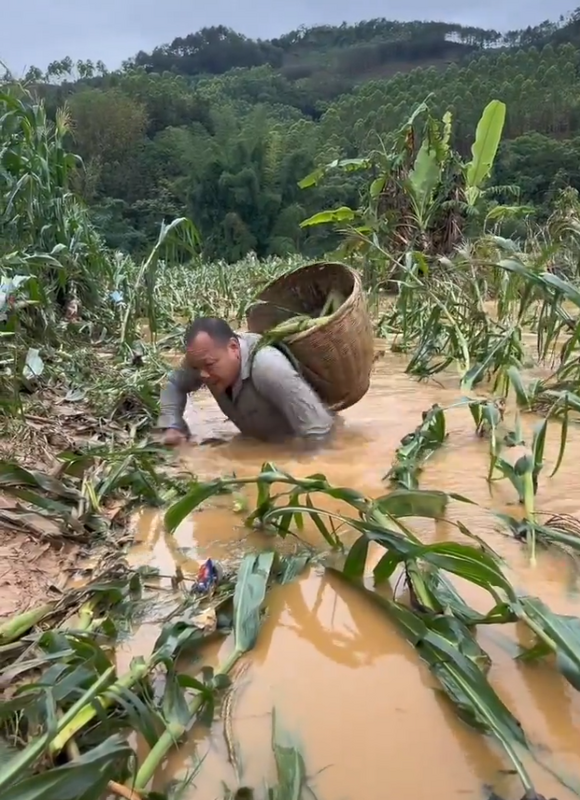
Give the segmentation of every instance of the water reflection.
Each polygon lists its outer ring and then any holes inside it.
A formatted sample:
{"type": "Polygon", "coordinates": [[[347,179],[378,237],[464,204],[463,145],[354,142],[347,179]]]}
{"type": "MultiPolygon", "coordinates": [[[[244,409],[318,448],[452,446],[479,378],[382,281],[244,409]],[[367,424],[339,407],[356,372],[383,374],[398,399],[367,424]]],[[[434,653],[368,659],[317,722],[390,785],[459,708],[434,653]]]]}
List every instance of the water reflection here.
{"type": "Polygon", "coordinates": [[[361,604],[348,604],[348,622],[343,621],[341,626],[337,625],[338,605],[345,602],[340,592],[341,588],[330,576],[325,575],[311,581],[301,581],[289,586],[279,594],[279,598],[269,613],[268,623],[263,632],[255,658],[258,663],[267,656],[275,631],[287,631],[312,646],[322,655],[337,664],[353,669],[373,664],[380,654],[368,639],[368,612],[361,604]]]}

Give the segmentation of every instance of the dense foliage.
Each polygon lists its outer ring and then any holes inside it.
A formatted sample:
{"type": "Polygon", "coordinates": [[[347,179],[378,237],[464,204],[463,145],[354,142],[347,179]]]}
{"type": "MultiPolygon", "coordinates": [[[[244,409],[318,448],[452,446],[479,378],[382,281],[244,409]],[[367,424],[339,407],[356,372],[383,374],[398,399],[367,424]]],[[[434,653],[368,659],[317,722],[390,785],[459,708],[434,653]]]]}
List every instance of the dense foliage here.
{"type": "Polygon", "coordinates": [[[252,250],[260,257],[301,252],[313,257],[328,251],[337,240],[327,230],[300,229],[300,222],[320,208],[357,203],[359,184],[352,176],[340,175],[308,191],[299,190],[298,181],[315,167],[334,158],[363,156],[377,147],[427,96],[439,117],[448,109],[454,114],[454,145],[464,154],[484,105],[495,97],[507,103],[506,139],[495,169],[499,184],[521,186],[521,202],[535,204],[540,218],[544,217],[556,191],[567,182],[580,189],[579,158],[579,16],[576,12],[567,19],[506,33],[441,23],[401,23],[380,19],[357,24],[298,29],[272,41],[253,41],[222,26],[199,31],[126,61],[121,69],[110,74],[103,63],[54,61],[45,72],[33,66],[26,77],[47,103],[49,117],[67,100],[76,148],[86,169],[76,177],[76,188],[93,209],[93,216],[111,246],[141,255],[156,239],[160,220],[186,215],[195,220],[202,235],[205,256],[235,261],[252,250]]]}

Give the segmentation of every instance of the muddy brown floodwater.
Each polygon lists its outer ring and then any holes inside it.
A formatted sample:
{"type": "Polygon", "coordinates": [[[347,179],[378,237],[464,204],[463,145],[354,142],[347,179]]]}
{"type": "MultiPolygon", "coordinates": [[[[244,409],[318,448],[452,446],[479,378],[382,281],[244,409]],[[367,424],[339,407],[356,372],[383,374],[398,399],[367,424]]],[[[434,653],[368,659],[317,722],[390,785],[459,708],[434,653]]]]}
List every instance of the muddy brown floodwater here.
{"type": "MultiPolygon", "coordinates": [[[[312,787],[319,800],[447,800],[452,797],[483,798],[483,785],[492,783],[499,794],[517,800],[523,793],[515,778],[504,773],[510,766],[494,743],[467,728],[437,691],[427,669],[386,618],[351,589],[313,569],[294,584],[275,588],[268,599],[269,613],[236,694],[232,726],[244,768],[243,782],[255,787],[275,778],[270,741],[272,707],[276,707],[278,719],[301,740],[312,787]]],[[[359,404],[341,414],[344,422],[334,442],[320,453],[290,458],[283,448],[236,440],[234,427],[224,421],[209,395],[200,394],[189,412],[189,422],[198,437],[220,436],[229,440],[220,446],[186,446],[181,454],[188,466],[202,478],[224,474],[254,475],[267,460],[299,477],[322,471],[332,483],[352,487],[374,496],[387,490],[382,480],[402,436],[416,428],[423,412],[436,402],[444,406],[461,399],[456,375],[438,382],[419,383],[404,374],[404,362],[388,354],[376,364],[370,392],[359,404]]],[[[509,562],[512,581],[521,589],[540,596],[554,611],[580,615],[580,597],[566,557],[541,551],[536,567],[531,567],[525,548],[500,532],[490,509],[520,514],[514,489],[505,481],[487,487],[488,442],[477,438],[467,407],[447,412],[449,440],[428,462],[420,486],[459,492],[480,505],[451,504],[448,520],[461,519],[472,531],[485,538],[509,562]]],[[[477,638],[493,659],[490,681],[534,742],[543,746],[544,757],[554,768],[580,779],[580,698],[549,664],[521,666],[513,658],[518,640],[515,625],[480,630],[477,638]]],[[[133,563],[154,565],[169,576],[178,564],[186,574],[195,572],[204,558],[234,559],[247,549],[267,544],[260,534],[245,529],[230,496],[221,496],[209,507],[190,516],[171,537],[164,532],[160,517],[143,514],[139,522],[139,541],[132,553],[133,563]]],[[[197,757],[205,759],[188,796],[209,800],[223,796],[222,781],[235,788],[220,720],[210,730],[194,730],[186,744],[173,753],[155,779],[155,788],[162,789],[170,778],[182,776],[197,757]]],[[[564,466],[555,478],[549,479],[559,446],[557,426],[552,424],[537,501],[539,510],[580,514],[576,460],[580,445],[580,430],[570,430],[564,466]]],[[[574,796],[531,759],[528,768],[542,794],[565,800],[574,796]]],[[[427,542],[462,538],[449,522],[414,521],[414,528],[427,542]]],[[[122,658],[150,651],[157,632],[152,626],[143,626],[122,658]]],[[[490,607],[486,597],[458,581],[463,596],[478,608],[490,607]]],[[[232,646],[228,639],[210,657],[219,662],[232,646]]],[[[303,535],[314,543],[320,543],[315,530],[307,528],[303,535]]],[[[374,551],[368,565],[369,574],[378,556],[374,551]]],[[[528,435],[536,420],[525,418],[528,435]]],[[[255,495],[247,490],[250,505],[255,495]]]]}

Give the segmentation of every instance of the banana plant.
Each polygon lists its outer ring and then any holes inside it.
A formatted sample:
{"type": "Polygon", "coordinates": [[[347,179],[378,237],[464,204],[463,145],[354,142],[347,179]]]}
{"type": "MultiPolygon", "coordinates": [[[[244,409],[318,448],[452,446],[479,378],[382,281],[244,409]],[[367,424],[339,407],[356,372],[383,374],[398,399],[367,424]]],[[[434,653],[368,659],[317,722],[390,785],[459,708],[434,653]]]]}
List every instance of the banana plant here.
{"type": "Polygon", "coordinates": [[[500,100],[494,100],[485,108],[477,128],[470,162],[464,163],[452,146],[452,115],[448,110],[440,120],[430,113],[427,102],[421,104],[404,124],[391,135],[390,146],[373,152],[366,158],[336,160],[305,177],[298,185],[304,189],[317,185],[329,173],[336,170],[351,172],[369,171],[371,176],[367,189],[367,201],[360,209],[353,209],[345,206],[316,213],[301,223],[302,228],[323,224],[336,224],[347,236],[347,241],[365,241],[367,250],[379,241],[392,253],[417,247],[426,252],[451,252],[459,240],[463,218],[467,209],[475,209],[484,193],[484,187],[491,173],[504,126],[506,107],[500,100]],[[423,123],[417,136],[418,120],[422,117],[423,123]]]}

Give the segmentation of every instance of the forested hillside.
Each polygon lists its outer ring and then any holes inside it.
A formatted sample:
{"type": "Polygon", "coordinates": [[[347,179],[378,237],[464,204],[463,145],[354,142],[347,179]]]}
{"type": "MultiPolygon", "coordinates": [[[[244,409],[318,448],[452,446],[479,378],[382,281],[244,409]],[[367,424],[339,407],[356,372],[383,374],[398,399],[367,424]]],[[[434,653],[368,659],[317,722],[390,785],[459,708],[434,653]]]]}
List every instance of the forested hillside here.
{"type": "Polygon", "coordinates": [[[310,189],[300,189],[297,182],[316,167],[333,159],[357,157],[384,146],[386,138],[426,97],[439,118],[449,109],[454,116],[454,143],[459,152],[468,152],[475,126],[485,105],[494,97],[508,103],[504,142],[494,168],[496,183],[521,187],[520,202],[535,205],[539,217],[545,215],[556,191],[567,183],[580,189],[580,12],[574,12],[568,19],[504,33],[441,23],[399,23],[382,20],[298,30],[271,41],[254,41],[223,27],[206,29],[127,60],[119,71],[108,72],[103,63],[55,61],[45,71],[32,67],[26,78],[46,101],[51,116],[65,101],[74,124],[75,147],[86,167],[76,175],[77,186],[112,246],[141,253],[157,235],[160,220],[187,214],[201,230],[206,256],[236,260],[251,250],[262,256],[300,251],[314,256],[332,247],[333,233],[322,228],[300,229],[300,222],[322,208],[358,204],[357,175],[339,174],[310,189]]]}

